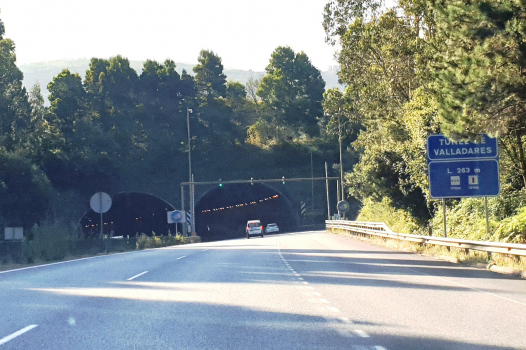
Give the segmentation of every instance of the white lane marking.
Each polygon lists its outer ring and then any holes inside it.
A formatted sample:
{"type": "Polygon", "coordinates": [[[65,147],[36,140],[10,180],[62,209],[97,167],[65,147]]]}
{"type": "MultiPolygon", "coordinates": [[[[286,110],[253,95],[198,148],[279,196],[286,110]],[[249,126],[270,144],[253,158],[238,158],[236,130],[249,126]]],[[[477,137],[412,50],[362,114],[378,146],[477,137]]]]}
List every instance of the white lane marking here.
{"type": "Polygon", "coordinates": [[[203,252],[208,250],[209,249],[205,249],[201,251],[203,251],[203,252]]]}
{"type": "Polygon", "coordinates": [[[407,267],[408,270],[416,273],[419,274],[431,277],[454,284],[476,291],[493,296],[499,298],[516,303],[521,305],[526,306],[526,303],[521,302],[496,294],[482,290],[476,288],[470,287],[460,283],[452,281],[447,279],[432,275],[422,272],[408,268],[407,267]]]}
{"type": "Polygon", "coordinates": [[[304,279],[302,277],[298,277],[298,281],[299,280],[303,281],[304,279]]]}
{"type": "Polygon", "coordinates": [[[1,345],[8,342],[13,339],[21,335],[38,326],[39,325],[30,325],[16,332],[12,333],[12,334],[1,339],[0,340],[0,345],[1,345]]]}
{"type": "Polygon", "coordinates": [[[325,303],[329,303],[329,301],[325,299],[320,299],[319,298],[320,302],[325,303]]]}
{"type": "Polygon", "coordinates": [[[355,334],[356,333],[361,337],[365,338],[369,338],[370,336],[368,334],[361,330],[354,330],[355,334]]]}
{"type": "Polygon", "coordinates": [[[4,271],[0,271],[0,274],[8,273],[18,271],[33,269],[45,267],[55,265],[68,263],[85,260],[99,258],[107,257],[115,255],[119,255],[124,254],[131,253],[133,252],[124,252],[122,253],[115,253],[113,254],[96,256],[77,259],[46,264],[27,267],[9,270],[4,271]]]}
{"type": "Polygon", "coordinates": [[[377,350],[385,350],[387,349],[381,346],[374,346],[374,349],[377,350]]]}
{"type": "Polygon", "coordinates": [[[303,281],[302,283],[304,284],[308,284],[308,282],[303,281]]]}
{"type": "Polygon", "coordinates": [[[329,310],[333,312],[339,313],[340,312],[339,309],[338,309],[334,307],[328,307],[329,310]]]}
{"type": "Polygon", "coordinates": [[[186,257],[187,256],[182,256],[178,258],[175,259],[177,260],[181,259],[186,257]]]}
{"type": "Polygon", "coordinates": [[[350,320],[346,317],[340,317],[340,321],[341,320],[346,323],[350,323],[350,320]]]}
{"type": "Polygon", "coordinates": [[[147,273],[149,272],[147,271],[145,271],[132,277],[126,280],[129,281],[130,281],[138,277],[147,273]]]}

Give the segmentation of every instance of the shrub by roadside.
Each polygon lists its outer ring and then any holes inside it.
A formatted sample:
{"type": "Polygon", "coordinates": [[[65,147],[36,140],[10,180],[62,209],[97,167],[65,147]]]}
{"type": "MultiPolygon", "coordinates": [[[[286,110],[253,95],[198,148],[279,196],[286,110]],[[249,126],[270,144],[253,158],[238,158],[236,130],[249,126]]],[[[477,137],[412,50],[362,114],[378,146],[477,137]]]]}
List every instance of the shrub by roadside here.
{"type": "Polygon", "coordinates": [[[170,246],[176,245],[185,244],[185,238],[181,235],[176,235],[174,236],[170,234],[167,236],[158,236],[154,234],[150,237],[143,233],[137,240],[136,246],[138,250],[143,249],[154,248],[170,246]]]}

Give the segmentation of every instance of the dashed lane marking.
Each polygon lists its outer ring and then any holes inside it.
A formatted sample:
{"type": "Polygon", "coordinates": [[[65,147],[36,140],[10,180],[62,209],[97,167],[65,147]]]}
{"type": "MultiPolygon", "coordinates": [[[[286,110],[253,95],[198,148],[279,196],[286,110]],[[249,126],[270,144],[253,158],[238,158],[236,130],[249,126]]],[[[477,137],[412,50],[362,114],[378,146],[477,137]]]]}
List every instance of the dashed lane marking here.
{"type": "Polygon", "coordinates": [[[1,339],[0,340],[0,345],[1,345],[8,342],[21,335],[33,329],[39,325],[30,325],[28,326],[23,328],[18,331],[11,334],[1,339]]]}
{"type": "Polygon", "coordinates": [[[182,256],[178,258],[175,259],[177,260],[185,258],[187,256],[182,256]]]}
{"type": "Polygon", "coordinates": [[[338,309],[335,307],[329,306],[331,307],[328,307],[329,310],[333,312],[338,313],[340,312],[339,309],[338,309]]]}
{"type": "MultiPolygon", "coordinates": [[[[355,330],[353,331],[361,337],[365,338],[369,338],[370,336],[368,334],[361,330],[355,330]]],[[[379,348],[378,350],[380,350],[379,348]]]]}
{"type": "Polygon", "coordinates": [[[145,271],[132,277],[127,279],[127,281],[130,281],[138,277],[147,273],[149,272],[147,271],[145,271]]]}

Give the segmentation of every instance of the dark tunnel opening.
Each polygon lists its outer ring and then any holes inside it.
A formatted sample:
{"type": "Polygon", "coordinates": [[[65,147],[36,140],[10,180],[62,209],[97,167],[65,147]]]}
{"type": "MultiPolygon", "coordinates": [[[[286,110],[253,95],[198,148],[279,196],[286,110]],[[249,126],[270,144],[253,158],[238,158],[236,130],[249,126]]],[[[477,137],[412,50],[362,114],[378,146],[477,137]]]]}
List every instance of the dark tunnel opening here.
{"type": "MultiPolygon", "coordinates": [[[[175,210],[174,206],[159,198],[151,194],[136,192],[125,192],[112,196],[112,205],[109,211],[103,214],[103,230],[104,234],[110,234],[116,236],[124,236],[128,235],[132,236],[139,235],[143,233],[151,237],[154,231],[156,235],[165,235],[169,233],[175,234],[176,230],[176,224],[167,224],[167,211],[175,210]]],[[[80,222],[85,237],[94,237],[99,235],[100,231],[100,214],[90,209],[83,217],[80,222]]]]}
{"type": "Polygon", "coordinates": [[[288,198],[281,192],[265,184],[259,183],[252,184],[245,183],[243,184],[225,184],[210,190],[203,195],[196,204],[195,210],[196,222],[196,231],[203,241],[211,241],[235,238],[245,237],[245,228],[247,220],[260,220],[265,227],[268,223],[277,223],[281,232],[294,230],[298,226],[299,218],[288,198]]]}

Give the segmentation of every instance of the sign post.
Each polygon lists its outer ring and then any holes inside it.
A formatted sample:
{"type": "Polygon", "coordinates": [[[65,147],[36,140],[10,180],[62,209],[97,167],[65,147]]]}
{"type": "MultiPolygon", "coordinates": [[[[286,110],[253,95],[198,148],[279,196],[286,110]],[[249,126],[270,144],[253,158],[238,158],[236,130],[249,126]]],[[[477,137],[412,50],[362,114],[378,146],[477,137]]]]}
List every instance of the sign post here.
{"type": "MultiPolygon", "coordinates": [[[[473,141],[453,141],[440,134],[429,136],[427,140],[428,168],[430,197],[436,199],[443,199],[444,223],[444,236],[447,236],[446,227],[445,198],[485,197],[487,202],[487,196],[497,196],[500,192],[499,165],[497,139],[483,134],[473,141]]],[[[486,220],[488,223],[488,215],[486,209],[486,220]]]]}
{"type": "MultiPolygon", "coordinates": [[[[111,197],[107,193],[103,192],[98,192],[91,197],[90,202],[90,206],[93,211],[100,214],[100,231],[101,239],[104,239],[103,228],[103,213],[107,212],[111,208],[112,202],[111,197]]],[[[107,243],[106,245],[106,253],[108,250],[107,243]]]]}

